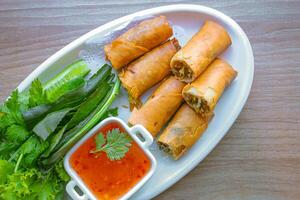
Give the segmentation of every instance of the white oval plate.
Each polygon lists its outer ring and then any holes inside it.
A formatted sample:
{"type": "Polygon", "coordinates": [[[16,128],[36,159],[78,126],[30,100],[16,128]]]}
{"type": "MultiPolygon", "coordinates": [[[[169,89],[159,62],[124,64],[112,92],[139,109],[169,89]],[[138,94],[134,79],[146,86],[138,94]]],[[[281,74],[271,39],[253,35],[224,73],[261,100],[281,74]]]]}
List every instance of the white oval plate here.
{"type": "MultiPolygon", "coordinates": [[[[203,160],[212,150],[224,136],[234,122],[241,111],[246,101],[250,91],[252,83],[254,71],[254,61],[252,49],[248,39],[241,27],[233,20],[224,14],[216,10],[204,6],[196,5],[180,5],[175,5],[165,6],[141,11],[115,20],[97,28],[77,39],[56,53],[45,61],[35,70],[17,87],[22,90],[28,87],[34,78],[38,77],[43,81],[47,80],[61,70],[65,66],[73,62],[78,58],[78,54],[82,47],[85,41],[96,35],[106,33],[137,16],[152,15],[165,15],[172,24],[172,25],[179,26],[184,29],[180,29],[175,28],[175,37],[177,35],[182,46],[200,27],[205,20],[212,20],[216,21],[225,27],[229,33],[232,39],[232,44],[221,57],[228,61],[238,72],[238,76],[221,98],[215,110],[215,117],[211,122],[208,129],[197,143],[178,161],[174,161],[158,150],[154,144],[152,151],[157,160],[157,169],[152,177],[131,199],[145,200],[152,198],[168,188],[175,183],[189,172],[203,160]],[[181,31],[184,31],[184,36],[181,31]]],[[[120,105],[128,105],[126,92],[122,91],[120,96],[113,105],[119,106],[119,117],[127,121],[130,112],[120,105]]]]}

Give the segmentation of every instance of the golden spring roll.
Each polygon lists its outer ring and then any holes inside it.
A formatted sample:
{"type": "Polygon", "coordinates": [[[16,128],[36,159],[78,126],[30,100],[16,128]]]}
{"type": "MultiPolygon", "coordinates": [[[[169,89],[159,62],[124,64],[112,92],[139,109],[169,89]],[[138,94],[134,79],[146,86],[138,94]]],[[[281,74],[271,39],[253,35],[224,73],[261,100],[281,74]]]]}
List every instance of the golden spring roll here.
{"type": "Polygon", "coordinates": [[[216,59],[207,69],[204,73],[193,82],[184,87],[182,94],[185,100],[197,113],[206,114],[212,112],[224,90],[235,78],[237,76],[237,72],[225,61],[220,59],[216,59]]]}
{"type": "Polygon", "coordinates": [[[191,108],[187,104],[183,104],[180,108],[176,113],[162,133],[158,138],[158,144],[160,148],[172,156],[176,160],[180,158],[200,137],[207,128],[209,122],[213,115],[213,114],[204,117],[198,114],[191,108]]]}
{"type": "Polygon", "coordinates": [[[164,80],[161,84],[153,93],[142,107],[139,109],[134,108],[134,109],[128,121],[132,125],[140,124],[144,126],[154,137],[160,130],[167,122],[181,105],[183,101],[183,98],[181,94],[183,88],[185,84],[175,78],[176,77],[171,76],[164,80]]]}
{"type": "Polygon", "coordinates": [[[117,38],[109,44],[105,45],[104,50],[107,58],[112,64],[115,69],[119,69],[145,53],[149,51],[153,48],[162,43],[172,36],[173,32],[171,27],[168,22],[165,16],[159,16],[142,22],[136,26],[130,29],[126,32],[117,38]]]}
{"type": "Polygon", "coordinates": [[[196,79],[207,67],[213,60],[231,45],[231,40],[229,35],[223,27],[216,23],[211,21],[206,21],[200,31],[195,34],[182,49],[175,54],[171,61],[171,68],[174,75],[180,80],[189,83],[196,79]]]}
{"type": "Polygon", "coordinates": [[[180,47],[178,42],[175,38],[155,48],[138,59],[131,63],[119,73],[119,77],[122,83],[123,87],[127,90],[130,97],[136,100],[146,91],[164,78],[170,73],[170,61],[174,54],[178,51],[180,47]]]}

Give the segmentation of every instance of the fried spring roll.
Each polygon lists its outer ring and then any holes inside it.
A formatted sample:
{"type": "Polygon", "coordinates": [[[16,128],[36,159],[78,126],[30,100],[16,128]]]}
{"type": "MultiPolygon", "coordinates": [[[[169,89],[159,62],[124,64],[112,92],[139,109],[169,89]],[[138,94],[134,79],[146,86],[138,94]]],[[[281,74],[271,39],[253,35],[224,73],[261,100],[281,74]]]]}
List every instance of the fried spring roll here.
{"type": "Polygon", "coordinates": [[[112,64],[115,69],[119,69],[150,50],[158,45],[162,43],[172,36],[173,32],[171,27],[168,22],[165,16],[160,16],[152,19],[146,20],[142,22],[136,26],[130,29],[126,32],[117,38],[109,44],[105,45],[104,50],[107,58],[112,64]]]}
{"type": "Polygon", "coordinates": [[[171,62],[171,68],[174,75],[180,80],[189,83],[196,79],[207,67],[209,64],[229,46],[231,45],[231,40],[229,35],[223,27],[216,23],[211,21],[206,21],[200,31],[194,35],[182,49],[176,53],[171,62]]]}
{"type": "Polygon", "coordinates": [[[238,73],[225,61],[220,59],[216,59],[207,69],[204,73],[193,82],[185,86],[183,90],[182,94],[185,100],[197,113],[206,114],[212,112],[215,106],[226,87],[234,80],[238,73]]]}
{"type": "Polygon", "coordinates": [[[146,102],[140,109],[134,109],[128,121],[132,125],[140,124],[144,126],[154,137],[167,122],[181,105],[183,101],[183,98],[181,94],[183,88],[185,84],[175,78],[175,77],[171,76],[161,83],[161,84],[153,93],[146,102]]]}
{"type": "Polygon", "coordinates": [[[123,86],[128,92],[129,96],[133,99],[137,100],[144,92],[153,86],[167,76],[170,72],[170,61],[174,54],[178,51],[180,47],[178,42],[175,38],[155,48],[138,59],[133,62],[129,64],[129,66],[120,73],[119,72],[119,77],[121,81],[123,86]]]}
{"type": "Polygon", "coordinates": [[[172,156],[176,160],[180,158],[200,137],[207,128],[210,120],[213,116],[213,114],[208,115],[204,117],[198,114],[191,108],[187,104],[183,104],[180,108],[176,113],[165,129],[159,137],[158,140],[158,144],[160,148],[172,156]]]}

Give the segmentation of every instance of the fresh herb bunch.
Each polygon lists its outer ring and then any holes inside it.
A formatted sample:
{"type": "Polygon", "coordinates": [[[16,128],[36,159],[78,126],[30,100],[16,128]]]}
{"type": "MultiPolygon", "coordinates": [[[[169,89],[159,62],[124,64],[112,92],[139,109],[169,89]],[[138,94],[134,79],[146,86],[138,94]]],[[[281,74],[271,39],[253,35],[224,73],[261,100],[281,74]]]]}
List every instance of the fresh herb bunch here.
{"type": "Polygon", "coordinates": [[[113,161],[114,160],[119,160],[123,158],[129,150],[131,146],[132,138],[127,135],[129,134],[120,131],[119,129],[113,129],[109,131],[108,131],[106,135],[106,139],[103,133],[98,133],[95,137],[96,148],[95,150],[91,150],[90,153],[96,154],[96,156],[100,155],[97,153],[101,152],[105,152],[108,158],[113,161]]]}
{"type": "Polygon", "coordinates": [[[111,71],[111,67],[107,65],[102,66],[101,69],[90,78],[85,77],[91,71],[83,60],[74,63],[68,66],[60,73],[47,82],[43,84],[37,79],[33,81],[27,92],[21,92],[14,90],[10,96],[0,107],[0,200],[31,199],[62,199],[64,191],[64,186],[69,178],[64,169],[61,161],[66,152],[88,131],[105,116],[108,116],[117,114],[117,109],[108,109],[111,104],[119,92],[120,82],[111,71]]]}

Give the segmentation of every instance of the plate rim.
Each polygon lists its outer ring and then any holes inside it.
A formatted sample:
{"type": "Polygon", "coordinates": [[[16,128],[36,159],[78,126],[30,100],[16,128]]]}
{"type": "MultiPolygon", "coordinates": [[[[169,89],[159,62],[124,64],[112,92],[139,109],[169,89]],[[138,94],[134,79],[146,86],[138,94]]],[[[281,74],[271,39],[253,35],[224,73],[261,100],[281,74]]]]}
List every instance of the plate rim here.
{"type": "Polygon", "coordinates": [[[19,91],[22,91],[29,86],[32,81],[55,62],[66,54],[82,44],[88,39],[101,32],[120,24],[128,21],[137,16],[152,15],[156,15],[161,13],[178,12],[178,11],[185,12],[192,12],[203,13],[226,22],[234,29],[238,32],[241,37],[242,41],[247,48],[248,56],[245,62],[248,66],[248,86],[244,89],[240,99],[227,124],[225,124],[219,134],[208,145],[205,152],[191,161],[188,166],[181,171],[179,175],[169,178],[164,185],[154,192],[150,194],[146,195],[150,199],[156,196],[176,183],[199,164],[217,145],[225,136],[241,112],[249,96],[254,76],[254,57],[252,48],[249,39],[241,27],[232,18],[217,10],[206,6],[195,4],[174,4],[170,5],[156,7],[139,11],[119,18],[104,24],[90,31],[71,42],[48,58],[27,76],[18,86],[19,91]]]}

